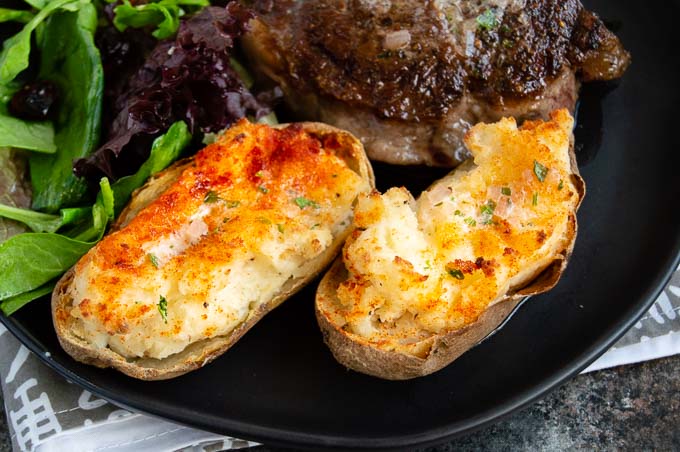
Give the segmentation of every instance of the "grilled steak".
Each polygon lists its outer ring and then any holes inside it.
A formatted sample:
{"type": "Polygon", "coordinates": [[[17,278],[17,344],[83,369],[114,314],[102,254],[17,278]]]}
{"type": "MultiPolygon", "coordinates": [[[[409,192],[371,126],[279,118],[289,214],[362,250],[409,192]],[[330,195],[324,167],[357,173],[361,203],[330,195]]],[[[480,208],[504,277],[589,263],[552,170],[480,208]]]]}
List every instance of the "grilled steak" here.
{"type": "Polygon", "coordinates": [[[511,114],[519,119],[548,118],[549,111],[564,107],[574,111],[580,81],[615,79],[622,75],[631,59],[618,40],[595,14],[584,9],[579,0],[261,0],[254,3],[260,14],[244,42],[245,51],[256,69],[281,85],[289,105],[301,118],[319,120],[351,131],[362,140],[371,158],[397,164],[456,165],[468,157],[461,138],[471,125],[481,121],[490,122],[511,114]]]}

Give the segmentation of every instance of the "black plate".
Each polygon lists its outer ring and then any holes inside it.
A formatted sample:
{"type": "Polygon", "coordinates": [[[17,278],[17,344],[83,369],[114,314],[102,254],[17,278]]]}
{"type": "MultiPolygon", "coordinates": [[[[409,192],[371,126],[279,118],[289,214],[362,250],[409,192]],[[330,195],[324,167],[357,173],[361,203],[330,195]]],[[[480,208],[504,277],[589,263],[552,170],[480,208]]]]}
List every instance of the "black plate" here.
{"type": "MultiPolygon", "coordinates": [[[[680,103],[677,64],[678,40],[674,32],[680,12],[679,2],[625,2],[601,0],[586,3],[617,29],[635,61],[619,84],[592,85],[583,92],[577,138],[582,148],[578,154],[589,192],[579,214],[580,232],[572,261],[559,286],[550,293],[530,299],[501,330],[438,374],[406,382],[388,382],[347,371],[337,364],[323,344],[313,314],[312,303],[315,286],[311,286],[263,320],[230,351],[208,367],[171,381],[146,383],[128,378],[114,371],[101,370],[75,363],[59,347],[50,320],[47,302],[37,302],[3,322],[19,339],[59,373],[105,399],[129,408],[209,430],[264,442],[287,445],[390,447],[439,442],[487,424],[539,398],[589,364],[631,326],[649,307],[678,263],[680,244],[680,127],[677,114],[680,103]]],[[[400,170],[378,166],[380,185],[403,184],[417,174],[420,187],[437,175],[432,171],[400,170]]]]}

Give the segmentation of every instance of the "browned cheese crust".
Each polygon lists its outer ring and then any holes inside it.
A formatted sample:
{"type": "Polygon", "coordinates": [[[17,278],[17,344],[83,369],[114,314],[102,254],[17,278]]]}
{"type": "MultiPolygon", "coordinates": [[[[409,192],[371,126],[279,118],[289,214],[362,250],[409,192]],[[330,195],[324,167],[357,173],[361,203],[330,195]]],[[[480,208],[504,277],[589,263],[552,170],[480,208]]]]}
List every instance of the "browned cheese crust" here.
{"type": "MultiPolygon", "coordinates": [[[[486,309],[475,321],[462,327],[431,336],[418,344],[428,351],[425,356],[381,348],[375,344],[347,331],[344,326],[333,321],[330,314],[340,302],[337,293],[338,288],[347,280],[349,275],[341,256],[337,259],[321,281],[317,292],[315,307],[316,317],[326,343],[338,362],[350,369],[387,380],[404,380],[427,375],[437,371],[448,365],[461,355],[472,348],[500,326],[524,298],[548,291],[556,285],[565,269],[572,252],[577,234],[576,210],[569,215],[565,240],[566,246],[557,253],[551,262],[539,270],[520,287],[513,287],[499,300],[486,309]]],[[[571,181],[578,194],[578,202],[577,209],[585,195],[585,184],[579,173],[574,154],[572,137],[570,149],[571,181]]]]}
{"type": "MultiPolygon", "coordinates": [[[[339,251],[349,232],[351,223],[333,239],[332,244],[313,260],[306,263],[304,277],[291,278],[270,301],[249,312],[246,319],[228,334],[194,342],[182,351],[162,359],[146,358],[127,358],[107,347],[101,349],[74,333],[73,300],[71,293],[75,267],[68,271],[59,281],[52,295],[52,315],[54,325],[60,344],[69,355],[81,362],[103,368],[111,367],[129,376],[144,380],[160,380],[172,378],[202,367],[225,352],[265,315],[302,288],[329,264],[339,251]]],[[[304,131],[318,138],[335,137],[342,146],[334,151],[350,168],[374,187],[374,174],[360,143],[348,133],[320,123],[301,123],[304,131]]],[[[132,199],[113,226],[114,231],[124,227],[141,211],[161,195],[193,160],[189,159],[179,162],[153,177],[142,187],[134,193],[132,199]]],[[[276,127],[281,128],[288,126],[284,124],[276,127]]]]}

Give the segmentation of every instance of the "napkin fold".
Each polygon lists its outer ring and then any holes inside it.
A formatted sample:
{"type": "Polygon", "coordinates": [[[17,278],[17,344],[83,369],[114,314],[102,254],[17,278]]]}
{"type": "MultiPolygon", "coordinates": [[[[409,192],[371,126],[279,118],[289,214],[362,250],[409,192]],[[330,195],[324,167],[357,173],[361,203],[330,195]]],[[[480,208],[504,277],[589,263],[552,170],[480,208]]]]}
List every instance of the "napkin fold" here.
{"type": "MultiPolygon", "coordinates": [[[[121,409],[68,382],[39,361],[0,324],[0,374],[7,418],[14,450],[29,451],[93,451],[122,452],[142,450],[207,452],[252,447],[255,443],[198,430],[121,409]]],[[[680,353],[680,266],[668,285],[645,316],[607,352],[585,369],[584,373],[615,366],[659,358],[680,353]]]]}

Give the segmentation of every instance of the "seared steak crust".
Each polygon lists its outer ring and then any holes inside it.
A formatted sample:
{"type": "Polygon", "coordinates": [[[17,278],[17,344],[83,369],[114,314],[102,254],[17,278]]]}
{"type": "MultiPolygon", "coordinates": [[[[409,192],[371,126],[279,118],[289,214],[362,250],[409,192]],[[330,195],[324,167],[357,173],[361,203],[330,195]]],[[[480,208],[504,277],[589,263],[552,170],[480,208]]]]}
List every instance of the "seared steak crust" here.
{"type": "MultiPolygon", "coordinates": [[[[346,112],[355,109],[361,116],[374,115],[378,121],[384,121],[382,133],[390,135],[392,126],[420,123],[417,132],[430,137],[414,136],[405,143],[410,149],[387,150],[356,123],[354,132],[362,138],[373,158],[398,163],[456,164],[460,158],[460,134],[451,133],[452,123],[494,119],[508,111],[521,117],[547,117],[547,109],[566,107],[573,111],[576,99],[577,81],[569,72],[585,80],[617,78],[625,69],[630,59],[618,40],[595,15],[585,10],[578,0],[428,0],[331,0],[309,1],[281,0],[259,2],[260,20],[253,28],[253,40],[261,43],[246,46],[261,68],[283,85],[293,106],[317,119],[332,120],[339,126],[348,121],[338,117],[338,108],[346,112]],[[539,102],[542,97],[550,97],[549,102],[539,102]],[[549,87],[553,83],[559,84],[559,90],[549,87]]],[[[459,123],[460,132],[464,133],[468,126],[459,123]]]]}

